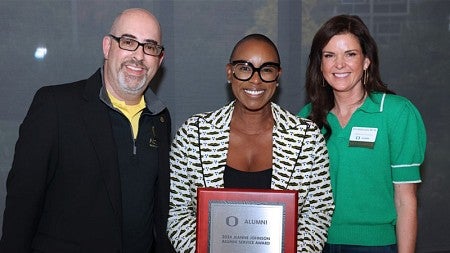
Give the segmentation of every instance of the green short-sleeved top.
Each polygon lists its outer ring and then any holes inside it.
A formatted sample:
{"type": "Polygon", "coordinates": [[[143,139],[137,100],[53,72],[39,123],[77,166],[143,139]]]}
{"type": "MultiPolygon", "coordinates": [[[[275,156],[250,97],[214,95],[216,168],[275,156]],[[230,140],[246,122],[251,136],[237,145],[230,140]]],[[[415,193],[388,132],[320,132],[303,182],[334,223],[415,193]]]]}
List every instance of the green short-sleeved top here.
{"type": "MultiPolygon", "coordinates": [[[[336,205],[328,235],[328,243],[372,246],[387,245],[396,243],[395,229],[396,219],[396,213],[394,201],[394,188],[393,183],[421,183],[420,171],[419,166],[423,163],[426,143],[426,130],[421,116],[416,108],[408,99],[396,95],[380,93],[371,93],[365,100],[362,106],[355,111],[345,128],[341,127],[336,116],[332,113],[328,113],[327,119],[333,131],[327,143],[329,153],[331,182],[336,205]],[[376,130],[376,134],[369,134],[369,141],[350,143],[350,137],[353,131],[352,139],[360,137],[364,138],[364,130],[372,131],[376,130]],[[375,141],[370,140],[374,137],[375,141]]],[[[307,117],[311,110],[311,104],[307,104],[300,112],[298,116],[307,117]]]]}

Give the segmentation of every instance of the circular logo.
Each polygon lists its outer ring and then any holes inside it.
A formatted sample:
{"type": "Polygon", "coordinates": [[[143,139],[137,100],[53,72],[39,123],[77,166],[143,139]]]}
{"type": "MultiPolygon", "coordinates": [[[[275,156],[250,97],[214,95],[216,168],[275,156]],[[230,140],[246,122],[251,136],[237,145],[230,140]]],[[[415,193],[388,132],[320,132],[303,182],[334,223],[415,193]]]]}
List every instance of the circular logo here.
{"type": "Polygon", "coordinates": [[[234,216],[228,216],[226,219],[226,224],[229,226],[233,227],[238,225],[238,218],[234,216]]]}

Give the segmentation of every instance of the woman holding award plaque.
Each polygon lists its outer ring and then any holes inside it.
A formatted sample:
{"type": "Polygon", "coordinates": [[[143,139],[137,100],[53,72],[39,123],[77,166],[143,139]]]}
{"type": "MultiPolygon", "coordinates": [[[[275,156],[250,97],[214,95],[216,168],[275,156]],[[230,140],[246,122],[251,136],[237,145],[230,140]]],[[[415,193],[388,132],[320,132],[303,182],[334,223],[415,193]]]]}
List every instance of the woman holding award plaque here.
{"type": "Polygon", "coordinates": [[[189,118],[178,130],[172,144],[171,161],[170,207],[168,225],[168,235],[177,252],[196,252],[197,189],[201,187],[214,188],[240,188],[286,190],[298,191],[298,211],[297,252],[321,252],[327,233],[334,207],[330,183],[328,157],[325,141],[317,126],[309,120],[299,118],[270,101],[279,85],[278,81],[282,72],[277,48],[269,38],[260,34],[252,34],[243,38],[235,45],[226,68],[227,79],[235,98],[231,103],[215,111],[197,114],[189,118]]]}

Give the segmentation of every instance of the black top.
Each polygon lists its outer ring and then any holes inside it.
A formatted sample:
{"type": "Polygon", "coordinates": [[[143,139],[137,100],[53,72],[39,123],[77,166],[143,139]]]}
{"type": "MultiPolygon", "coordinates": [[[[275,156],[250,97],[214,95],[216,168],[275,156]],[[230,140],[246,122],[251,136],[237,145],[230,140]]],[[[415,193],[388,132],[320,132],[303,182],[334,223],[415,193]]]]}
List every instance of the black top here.
{"type": "Polygon", "coordinates": [[[150,114],[149,110],[145,108],[140,116],[138,138],[133,140],[131,125],[125,116],[118,112],[113,110],[110,111],[114,138],[117,146],[122,198],[122,226],[123,253],[132,253],[149,252],[154,242],[153,233],[155,217],[154,218],[156,182],[158,177],[158,149],[157,145],[152,145],[151,141],[156,137],[157,133],[154,121],[158,121],[159,117],[150,114]]]}
{"type": "Polygon", "coordinates": [[[254,172],[249,172],[237,170],[227,165],[226,164],[224,172],[224,188],[241,188],[264,189],[271,189],[271,184],[272,168],[260,171],[254,172]]]}

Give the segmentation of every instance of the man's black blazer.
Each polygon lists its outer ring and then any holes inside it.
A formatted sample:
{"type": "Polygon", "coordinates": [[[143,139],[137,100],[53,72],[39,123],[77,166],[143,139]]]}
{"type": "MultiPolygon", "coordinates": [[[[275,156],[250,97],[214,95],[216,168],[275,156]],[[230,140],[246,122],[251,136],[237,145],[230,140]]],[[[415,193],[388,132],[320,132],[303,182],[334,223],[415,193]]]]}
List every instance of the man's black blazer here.
{"type": "MultiPolygon", "coordinates": [[[[34,252],[63,253],[82,252],[109,253],[121,251],[121,219],[122,215],[120,182],[117,155],[107,105],[98,99],[102,84],[101,73],[99,69],[95,74],[88,79],[68,84],[44,87],[37,92],[19,131],[19,138],[16,144],[13,164],[7,180],[7,193],[0,252],[5,253],[25,253],[34,252]]],[[[157,248],[155,252],[165,253],[172,252],[166,233],[169,187],[169,165],[168,157],[170,137],[170,116],[166,108],[157,116],[164,116],[167,124],[156,132],[163,133],[160,137],[158,201],[156,236],[157,248]]]]}

